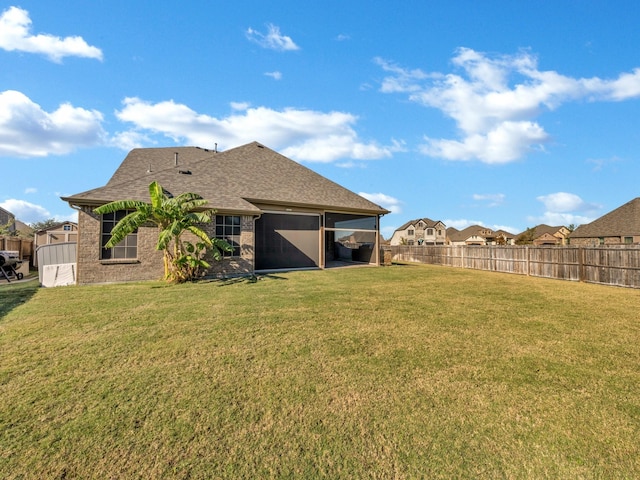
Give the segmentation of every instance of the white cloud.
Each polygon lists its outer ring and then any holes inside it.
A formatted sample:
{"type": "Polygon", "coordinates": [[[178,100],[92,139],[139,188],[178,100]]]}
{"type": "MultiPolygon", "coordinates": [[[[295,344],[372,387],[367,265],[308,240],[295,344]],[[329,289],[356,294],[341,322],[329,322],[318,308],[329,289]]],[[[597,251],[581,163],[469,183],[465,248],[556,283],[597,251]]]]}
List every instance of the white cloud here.
{"type": "Polygon", "coordinates": [[[90,146],[103,144],[105,133],[102,127],[103,114],[94,110],[88,110],[65,103],[61,105],[54,112],[47,112],[19,91],[8,90],[0,93],[0,156],[43,157],[53,154],[66,154],[82,146],[90,146]]]}
{"type": "Polygon", "coordinates": [[[507,121],[497,125],[494,129],[483,134],[476,133],[466,136],[462,141],[443,139],[438,140],[425,137],[427,143],[420,146],[419,150],[426,155],[443,158],[449,160],[469,160],[478,159],[487,164],[502,164],[511,162],[520,158],[535,146],[545,142],[548,136],[538,124],[530,122],[515,122],[507,121]]]}
{"type": "Polygon", "coordinates": [[[359,195],[378,205],[379,205],[388,210],[393,214],[401,213],[402,211],[401,204],[403,203],[401,201],[391,196],[381,193],[373,193],[359,192],[359,195]]]}
{"type": "Polygon", "coordinates": [[[447,228],[453,227],[459,230],[463,230],[464,229],[471,226],[476,225],[484,226],[484,222],[478,220],[464,219],[447,219],[442,221],[444,222],[447,228]]]}
{"type": "Polygon", "coordinates": [[[65,57],[72,56],[98,59],[102,61],[103,55],[99,48],[88,45],[82,37],[74,36],[62,38],[47,34],[34,35],[30,33],[32,23],[28,11],[12,6],[3,12],[0,18],[0,48],[9,51],[18,51],[30,53],[43,54],[51,60],[58,63],[65,57]]]}
{"type": "Polygon", "coordinates": [[[233,110],[242,111],[246,110],[250,107],[250,103],[248,102],[230,102],[230,105],[233,110]]]}
{"type": "Polygon", "coordinates": [[[14,214],[15,217],[21,221],[27,224],[46,220],[51,218],[51,213],[43,207],[23,200],[15,199],[8,199],[1,203],[0,202],[0,207],[14,214]]]}
{"type": "Polygon", "coordinates": [[[557,212],[586,211],[591,211],[600,208],[600,205],[590,204],[583,200],[577,195],[565,192],[558,192],[547,195],[537,197],[537,200],[543,203],[547,210],[557,212]]]}
{"type": "Polygon", "coordinates": [[[269,23],[267,26],[268,32],[265,34],[251,28],[247,29],[246,34],[247,38],[252,41],[265,48],[280,51],[290,51],[299,50],[300,48],[289,36],[281,35],[279,27],[269,23]]]}
{"type": "Polygon", "coordinates": [[[555,226],[559,225],[563,225],[567,226],[571,224],[577,225],[589,223],[597,217],[596,213],[602,208],[601,205],[586,202],[577,195],[565,192],[558,192],[547,195],[537,197],[537,200],[543,203],[546,211],[539,217],[532,216],[528,217],[528,221],[536,224],[542,223],[555,226]]]}
{"type": "Polygon", "coordinates": [[[487,202],[487,207],[495,207],[503,204],[505,198],[505,194],[473,194],[473,199],[477,201],[483,202],[487,202]]]}
{"type": "Polygon", "coordinates": [[[27,187],[29,188],[26,188],[24,193],[27,194],[32,194],[37,193],[37,188],[31,187],[27,187]]]}
{"type": "Polygon", "coordinates": [[[278,71],[275,71],[271,72],[267,72],[263,75],[268,76],[276,80],[281,80],[282,78],[282,73],[278,71]]]}
{"type": "Polygon", "coordinates": [[[302,161],[330,162],[342,159],[370,160],[389,157],[404,147],[397,141],[388,146],[382,146],[372,142],[367,143],[360,140],[353,126],[357,121],[357,116],[342,112],[322,112],[289,108],[279,111],[263,107],[250,108],[223,118],[218,118],[196,112],[187,106],[170,100],[153,104],[137,98],[126,98],[122,109],[115,114],[122,121],[134,124],[137,135],[159,134],[176,142],[212,148],[214,142],[224,149],[255,141],[259,141],[289,157],[302,161]]]}
{"type": "Polygon", "coordinates": [[[620,75],[617,79],[607,80],[597,78],[572,78],[553,71],[539,71],[537,58],[526,50],[514,55],[489,55],[462,47],[451,60],[458,73],[425,72],[419,69],[406,69],[379,58],[373,60],[389,75],[381,82],[380,91],[384,93],[404,93],[412,101],[429,108],[437,108],[455,122],[459,132],[458,139],[436,139],[425,136],[426,143],[420,148],[424,154],[449,160],[479,160],[486,163],[507,163],[520,159],[532,150],[540,149],[551,137],[535,119],[545,111],[554,110],[566,102],[579,100],[600,101],[619,101],[640,97],[640,68],[620,75]]]}

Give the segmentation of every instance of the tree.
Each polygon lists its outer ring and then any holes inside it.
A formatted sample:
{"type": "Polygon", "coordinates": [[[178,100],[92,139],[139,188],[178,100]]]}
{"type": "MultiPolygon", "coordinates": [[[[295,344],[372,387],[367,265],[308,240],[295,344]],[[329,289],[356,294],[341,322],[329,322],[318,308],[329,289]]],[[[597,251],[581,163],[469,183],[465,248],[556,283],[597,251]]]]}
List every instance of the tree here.
{"type": "Polygon", "coordinates": [[[33,230],[37,232],[37,231],[51,227],[60,223],[60,222],[55,219],[55,218],[51,218],[43,221],[36,222],[29,224],[29,227],[33,229],[33,230]]]}
{"type": "Polygon", "coordinates": [[[15,236],[17,235],[16,231],[12,228],[14,224],[13,220],[11,220],[7,223],[3,225],[1,223],[0,226],[0,236],[15,236]]]}
{"type": "Polygon", "coordinates": [[[176,197],[169,197],[155,180],[149,186],[150,203],[134,200],[125,200],[115,201],[96,208],[94,213],[103,214],[124,210],[133,210],[116,224],[111,232],[111,237],[105,246],[111,249],[144,224],[151,222],[159,227],[158,240],[155,249],[163,251],[165,279],[170,282],[180,283],[191,280],[205,268],[211,266],[201,257],[204,251],[209,250],[216,261],[222,258],[222,251],[232,251],[233,249],[226,241],[216,238],[210,238],[200,225],[211,222],[215,210],[205,207],[208,202],[196,193],[184,193],[176,197]],[[187,232],[195,235],[200,241],[195,244],[182,240],[182,235],[187,232]]]}
{"type": "Polygon", "coordinates": [[[532,244],[535,238],[535,227],[530,227],[524,232],[519,235],[515,241],[515,244],[520,245],[532,244]]]}

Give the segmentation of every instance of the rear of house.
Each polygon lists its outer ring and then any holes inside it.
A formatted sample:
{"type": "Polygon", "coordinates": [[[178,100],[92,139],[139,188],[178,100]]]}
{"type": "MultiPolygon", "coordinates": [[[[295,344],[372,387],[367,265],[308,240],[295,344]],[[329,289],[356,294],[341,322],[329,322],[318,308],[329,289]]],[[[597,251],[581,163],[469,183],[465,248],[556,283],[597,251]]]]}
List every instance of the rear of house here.
{"type": "Polygon", "coordinates": [[[104,248],[113,227],[127,212],[99,216],[93,212],[96,207],[115,200],[127,199],[149,201],[148,185],[156,180],[170,196],[188,192],[197,193],[209,201],[209,206],[216,210],[215,221],[203,227],[210,236],[225,239],[234,247],[221,262],[213,262],[209,274],[221,276],[241,275],[270,270],[324,268],[344,263],[379,264],[379,218],[388,211],[284,156],[254,141],[249,144],[222,152],[193,147],[135,149],[131,151],[105,186],[62,199],[79,211],[78,226],[77,280],[79,284],[158,279],[163,275],[162,252],[156,250],[157,228],[151,225],[141,227],[112,250],[104,248]]]}

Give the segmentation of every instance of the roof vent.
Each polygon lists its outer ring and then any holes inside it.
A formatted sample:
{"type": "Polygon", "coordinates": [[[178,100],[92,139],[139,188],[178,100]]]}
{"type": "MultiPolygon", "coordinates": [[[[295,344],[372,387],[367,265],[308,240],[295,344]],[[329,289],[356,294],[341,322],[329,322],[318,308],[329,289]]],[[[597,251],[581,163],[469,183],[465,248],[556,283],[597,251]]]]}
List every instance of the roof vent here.
{"type": "Polygon", "coordinates": [[[186,175],[190,175],[193,173],[189,170],[178,170],[179,175],[180,174],[186,175]]]}
{"type": "Polygon", "coordinates": [[[178,152],[174,152],[174,158],[175,166],[178,166],[178,152]]]}

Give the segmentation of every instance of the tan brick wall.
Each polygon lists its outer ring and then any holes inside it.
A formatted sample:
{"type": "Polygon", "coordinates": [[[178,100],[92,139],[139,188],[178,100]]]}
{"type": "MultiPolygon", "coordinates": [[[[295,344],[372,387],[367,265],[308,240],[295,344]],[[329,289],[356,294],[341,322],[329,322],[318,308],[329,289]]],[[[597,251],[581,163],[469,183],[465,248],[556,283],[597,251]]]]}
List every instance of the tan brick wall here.
{"type": "MultiPolygon", "coordinates": [[[[570,238],[570,245],[575,246],[596,246],[601,245],[599,237],[593,238],[570,238]]],[[[619,245],[624,244],[624,240],[625,236],[616,236],[612,237],[604,237],[604,245],[619,245]]],[[[633,240],[632,244],[636,244],[640,243],[640,236],[632,236],[633,240]]]]}
{"type": "MultiPolygon", "coordinates": [[[[158,227],[141,227],[138,231],[138,258],[134,260],[116,260],[100,261],[100,234],[101,227],[100,216],[93,213],[91,208],[86,207],[79,212],[78,225],[80,234],[78,240],[77,279],[78,284],[157,280],[162,279],[164,274],[163,257],[163,252],[155,250],[158,234],[158,227]]],[[[207,261],[212,265],[206,275],[221,277],[251,274],[254,269],[254,221],[252,216],[241,216],[241,256],[237,258],[226,258],[218,262],[209,257],[207,261]]],[[[212,237],[215,232],[215,225],[212,223],[203,227],[206,232],[212,237]]]]}
{"type": "MultiPolygon", "coordinates": [[[[250,216],[241,216],[240,257],[225,258],[221,261],[216,261],[209,257],[205,258],[212,267],[207,271],[207,275],[218,277],[227,277],[251,274],[254,270],[254,217],[250,216]]],[[[211,226],[205,226],[205,230],[212,237],[215,233],[215,226],[212,222],[211,226]]]]}
{"type": "Polygon", "coordinates": [[[162,279],[164,273],[162,252],[155,249],[157,238],[157,227],[141,227],[138,232],[138,258],[134,260],[118,260],[100,261],[100,216],[93,213],[91,208],[84,208],[78,214],[78,223],[80,234],[78,240],[77,283],[82,284],[152,280],[162,279]]]}

